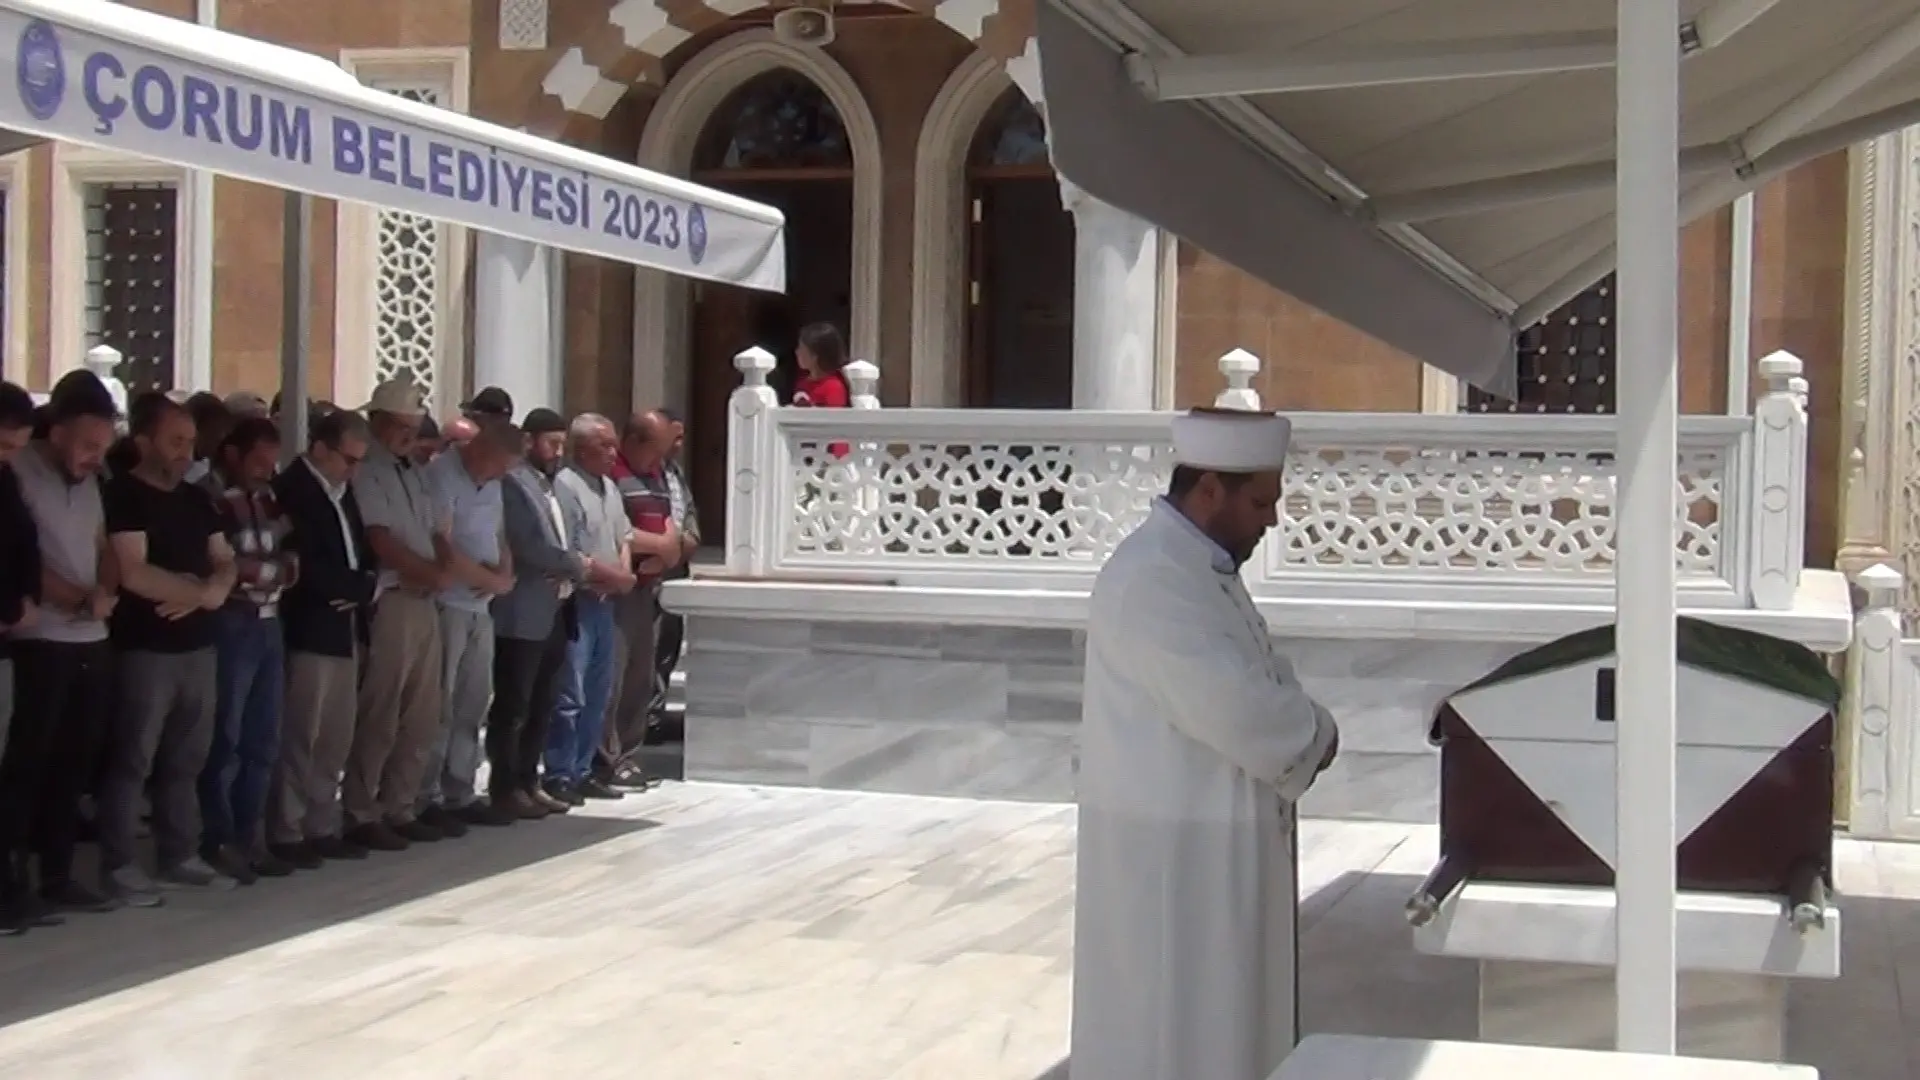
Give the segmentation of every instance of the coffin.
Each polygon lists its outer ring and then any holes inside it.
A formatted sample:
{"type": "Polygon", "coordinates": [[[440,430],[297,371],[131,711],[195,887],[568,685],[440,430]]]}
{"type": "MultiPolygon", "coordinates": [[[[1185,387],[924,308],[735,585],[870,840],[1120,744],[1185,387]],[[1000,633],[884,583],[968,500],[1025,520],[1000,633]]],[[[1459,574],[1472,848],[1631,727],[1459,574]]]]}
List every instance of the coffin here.
{"type": "MultiPolygon", "coordinates": [[[[1796,643],[1683,617],[1678,622],[1676,837],[1680,889],[1725,892],[1797,893],[1812,879],[1831,885],[1834,716],[1841,688],[1820,655],[1796,643]]],[[[1560,639],[1518,657],[1449,697],[1438,710],[1429,735],[1441,750],[1440,829],[1443,866],[1453,866],[1466,880],[1612,886],[1615,861],[1615,730],[1629,716],[1616,716],[1614,627],[1605,626],[1560,639]]]]}

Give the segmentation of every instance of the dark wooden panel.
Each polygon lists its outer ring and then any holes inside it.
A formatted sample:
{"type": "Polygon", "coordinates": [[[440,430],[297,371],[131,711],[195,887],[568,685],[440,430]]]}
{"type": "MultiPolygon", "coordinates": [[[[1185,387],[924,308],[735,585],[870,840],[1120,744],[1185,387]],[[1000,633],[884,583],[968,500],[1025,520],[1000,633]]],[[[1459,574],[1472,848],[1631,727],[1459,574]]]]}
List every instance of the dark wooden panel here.
{"type": "Polygon", "coordinates": [[[85,206],[87,328],[89,345],[106,344],[122,352],[124,362],[114,371],[132,393],[173,388],[176,368],[176,329],[178,274],[178,189],[170,185],[142,184],[88,185],[85,206]]]}
{"type": "Polygon", "coordinates": [[[1516,398],[1499,398],[1474,388],[1468,395],[1467,410],[1474,412],[1548,413],[1553,414],[1612,414],[1615,410],[1615,286],[1611,275],[1521,334],[1516,346],[1516,398]]]}

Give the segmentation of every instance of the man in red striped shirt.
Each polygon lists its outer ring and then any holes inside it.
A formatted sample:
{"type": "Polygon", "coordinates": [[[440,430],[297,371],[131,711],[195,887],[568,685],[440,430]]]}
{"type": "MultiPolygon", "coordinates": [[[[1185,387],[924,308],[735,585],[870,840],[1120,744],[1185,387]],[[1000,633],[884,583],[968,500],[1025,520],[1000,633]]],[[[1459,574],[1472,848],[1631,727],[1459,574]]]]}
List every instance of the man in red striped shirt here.
{"type": "Polygon", "coordinates": [[[640,584],[618,602],[617,619],[621,634],[621,651],[616,664],[616,686],[600,766],[607,782],[644,787],[645,777],[631,759],[644,740],[653,694],[658,587],[663,573],[681,563],[684,556],[680,529],[673,519],[672,493],[665,466],[672,439],[670,428],[651,412],[633,415],[622,428],[619,451],[610,474],[617,484],[634,531],[635,570],[640,584]]]}

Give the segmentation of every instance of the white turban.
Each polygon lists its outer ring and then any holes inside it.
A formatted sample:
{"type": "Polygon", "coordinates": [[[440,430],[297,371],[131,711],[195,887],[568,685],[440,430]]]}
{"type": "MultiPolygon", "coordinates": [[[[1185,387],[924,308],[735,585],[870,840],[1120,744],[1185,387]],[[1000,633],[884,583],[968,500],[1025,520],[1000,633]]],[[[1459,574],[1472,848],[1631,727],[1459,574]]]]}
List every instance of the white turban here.
{"type": "Polygon", "coordinates": [[[1249,473],[1281,471],[1285,465],[1290,445],[1291,425],[1289,420],[1275,413],[1213,408],[1199,408],[1175,417],[1172,422],[1173,457],[1177,464],[1212,472],[1249,473]]]}

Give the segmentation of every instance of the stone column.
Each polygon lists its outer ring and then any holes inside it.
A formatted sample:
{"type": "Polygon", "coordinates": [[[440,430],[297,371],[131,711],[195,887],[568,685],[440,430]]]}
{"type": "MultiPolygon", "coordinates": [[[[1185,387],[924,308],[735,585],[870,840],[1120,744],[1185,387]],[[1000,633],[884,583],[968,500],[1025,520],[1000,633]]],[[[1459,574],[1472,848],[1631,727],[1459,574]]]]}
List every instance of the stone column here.
{"type": "MultiPolygon", "coordinates": [[[[562,317],[554,302],[554,262],[550,251],[540,245],[483,232],[477,234],[474,303],[472,379],[469,394],[487,386],[499,386],[513,397],[518,418],[537,406],[563,410],[560,358],[555,346],[557,321],[562,317]]],[[[458,402],[439,402],[443,410],[458,402]]]]}
{"type": "Polygon", "coordinates": [[[1063,203],[1073,216],[1076,232],[1073,327],[1073,406],[1077,409],[1110,410],[1150,410],[1154,407],[1159,333],[1161,259],[1158,228],[1129,212],[1095,198],[1064,179],[1061,183],[1063,203]]]}

